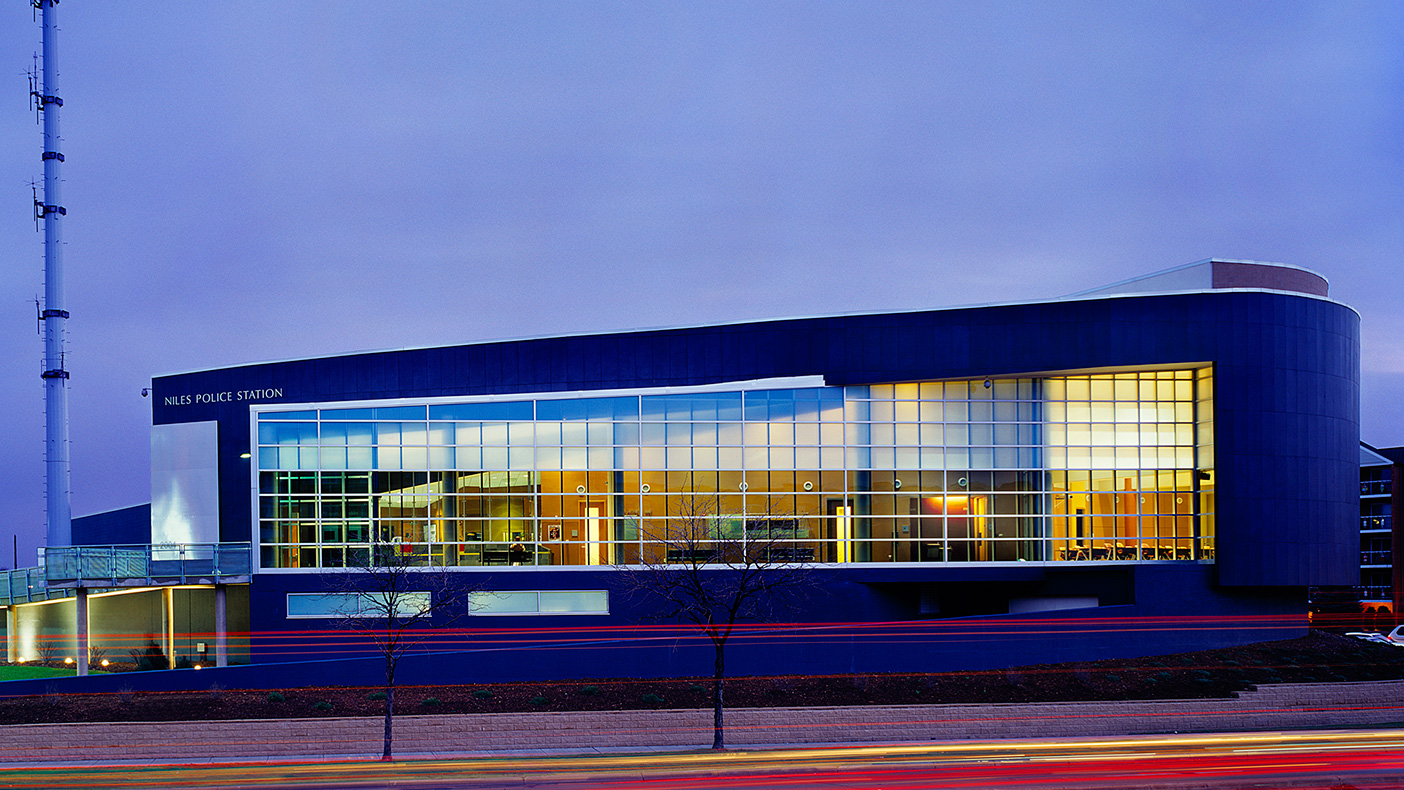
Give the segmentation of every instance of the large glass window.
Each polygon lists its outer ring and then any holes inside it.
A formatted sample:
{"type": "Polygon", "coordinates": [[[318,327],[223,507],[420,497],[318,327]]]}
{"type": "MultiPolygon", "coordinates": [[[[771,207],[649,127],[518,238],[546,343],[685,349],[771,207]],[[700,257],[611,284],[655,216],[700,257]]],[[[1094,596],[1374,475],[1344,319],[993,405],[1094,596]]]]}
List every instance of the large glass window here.
{"type": "Polygon", "coordinates": [[[663,551],[656,538],[684,520],[705,517],[708,530],[729,538],[761,534],[780,541],[785,557],[826,562],[1060,562],[1201,560],[1213,558],[1213,474],[1212,370],[1201,368],[1048,377],[445,404],[259,412],[256,421],[259,536],[263,568],[342,567],[364,563],[381,544],[426,567],[597,565],[635,562],[663,551]]]}

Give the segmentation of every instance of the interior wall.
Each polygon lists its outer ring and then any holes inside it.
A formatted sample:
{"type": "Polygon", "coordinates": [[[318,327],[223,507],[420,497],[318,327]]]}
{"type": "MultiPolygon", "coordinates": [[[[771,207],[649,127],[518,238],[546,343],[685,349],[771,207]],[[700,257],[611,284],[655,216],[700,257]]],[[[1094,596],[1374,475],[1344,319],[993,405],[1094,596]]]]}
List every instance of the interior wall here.
{"type": "MultiPolygon", "coordinates": [[[[215,592],[213,586],[171,589],[172,612],[167,613],[164,589],[148,589],[104,595],[89,595],[89,633],[90,657],[96,661],[131,662],[154,648],[175,667],[184,659],[191,664],[215,664],[215,592]],[[166,627],[169,618],[174,626],[174,655],[168,655],[166,627]]],[[[48,603],[23,604],[13,607],[14,617],[6,617],[0,628],[8,644],[12,642],[16,657],[27,661],[77,659],[76,606],[72,598],[48,603]],[[15,622],[13,639],[7,623],[15,622]]],[[[228,664],[250,664],[250,621],[248,585],[227,586],[226,605],[228,664]]]]}
{"type": "Polygon", "coordinates": [[[66,657],[75,657],[77,647],[75,629],[76,617],[75,602],[71,599],[16,606],[16,620],[17,658],[27,661],[61,661],[66,657]]]}

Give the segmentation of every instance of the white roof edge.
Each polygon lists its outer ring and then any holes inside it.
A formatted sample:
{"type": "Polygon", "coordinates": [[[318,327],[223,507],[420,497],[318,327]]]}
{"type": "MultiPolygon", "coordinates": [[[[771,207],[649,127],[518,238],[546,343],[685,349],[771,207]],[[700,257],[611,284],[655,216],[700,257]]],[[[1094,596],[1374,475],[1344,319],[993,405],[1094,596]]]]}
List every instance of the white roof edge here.
{"type": "Polygon", "coordinates": [[[148,506],[152,504],[149,500],[130,505],[109,508],[77,516],[72,516],[73,520],[92,517],[143,506],[148,506]]]}
{"type": "Polygon", "coordinates": [[[1392,465],[1392,461],[1378,453],[1374,449],[1362,442],[1360,445],[1360,466],[1373,466],[1392,465]]]}
{"type": "MultiPolygon", "coordinates": [[[[1251,288],[1211,288],[1128,293],[1090,293],[1029,300],[969,304],[940,307],[858,311],[811,315],[740,319],[710,323],[581,331],[565,333],[500,338],[394,348],[366,349],[305,356],[237,363],[155,374],[152,379],[232,369],[345,357],[520,342],[697,329],[818,319],[927,313],[1109,299],[1134,299],[1195,293],[1208,294],[1246,292],[1275,293],[1333,303],[1359,314],[1352,306],[1331,298],[1298,292],[1255,287],[1251,288]]],[[[1212,259],[1221,262],[1237,262],[1212,259]]]]}

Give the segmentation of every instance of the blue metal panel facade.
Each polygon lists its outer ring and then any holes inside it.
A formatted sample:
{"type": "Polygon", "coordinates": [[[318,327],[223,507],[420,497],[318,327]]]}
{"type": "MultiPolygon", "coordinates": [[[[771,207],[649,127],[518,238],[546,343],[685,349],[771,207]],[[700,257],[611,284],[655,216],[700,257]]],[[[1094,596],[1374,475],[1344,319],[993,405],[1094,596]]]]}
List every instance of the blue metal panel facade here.
{"type": "Polygon", "coordinates": [[[151,542],[151,504],[143,504],[125,508],[74,518],[72,522],[72,540],[74,546],[132,544],[147,544],[151,542]]]}
{"type": "Polygon", "coordinates": [[[153,421],[157,424],[203,420],[219,421],[221,540],[251,540],[248,488],[249,404],[481,395],[698,385],[774,377],[822,375],[828,384],[849,385],[1203,363],[1213,363],[1215,383],[1215,450],[1219,586],[1297,586],[1350,583],[1355,573],[1353,519],[1359,424],[1359,318],[1351,309],[1329,300],[1277,292],[1213,291],[1155,296],[1128,296],[934,311],[826,317],[404,350],[244,366],[161,377],[153,382],[153,421]]]}

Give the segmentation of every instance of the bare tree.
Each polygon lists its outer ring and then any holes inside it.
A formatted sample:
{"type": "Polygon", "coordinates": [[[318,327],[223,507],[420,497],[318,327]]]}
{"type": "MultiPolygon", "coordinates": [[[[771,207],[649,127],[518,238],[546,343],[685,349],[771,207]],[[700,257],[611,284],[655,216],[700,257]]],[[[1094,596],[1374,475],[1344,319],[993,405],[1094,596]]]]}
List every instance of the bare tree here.
{"type": "Polygon", "coordinates": [[[456,574],[443,568],[428,568],[425,556],[411,552],[403,554],[399,544],[378,544],[344,574],[327,574],[332,610],[336,613],[339,627],[361,634],[372,644],[384,660],[385,696],[382,760],[392,760],[392,735],[396,669],[401,658],[411,649],[423,641],[436,629],[448,627],[469,611],[472,588],[456,574]]]}
{"type": "Polygon", "coordinates": [[[724,702],[725,648],[739,622],[773,621],[780,615],[793,612],[798,602],[815,588],[810,570],[814,551],[801,541],[796,517],[772,513],[730,516],[718,512],[718,498],[692,496],[669,502],[669,515],[654,529],[643,528],[644,547],[638,563],[618,566],[630,591],[663,602],[657,616],[690,624],[708,638],[714,647],[713,698],[713,749],[725,749],[723,719],[724,702]]]}

